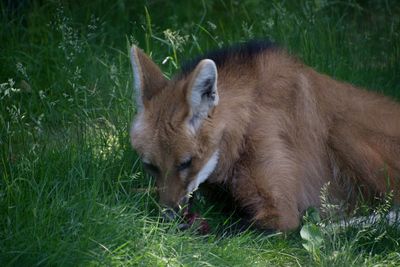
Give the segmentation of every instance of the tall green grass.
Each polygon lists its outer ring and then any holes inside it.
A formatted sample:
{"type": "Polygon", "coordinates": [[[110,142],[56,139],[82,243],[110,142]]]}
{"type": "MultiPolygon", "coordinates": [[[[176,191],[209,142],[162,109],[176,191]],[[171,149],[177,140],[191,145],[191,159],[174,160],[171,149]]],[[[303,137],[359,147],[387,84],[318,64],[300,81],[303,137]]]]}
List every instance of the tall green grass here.
{"type": "MultiPolygon", "coordinates": [[[[143,173],[136,154],[130,147],[128,132],[135,109],[132,94],[132,78],[127,52],[131,43],[139,45],[159,64],[168,76],[172,76],[184,60],[210,49],[254,38],[270,38],[321,72],[400,99],[400,8],[396,1],[259,1],[255,0],[237,1],[107,1],[20,1],[0,4],[0,227],[0,265],[28,266],[35,265],[76,265],[215,266],[318,265],[323,266],[346,265],[400,265],[399,231],[382,221],[371,226],[331,231],[317,222],[307,222],[318,240],[313,249],[305,249],[299,233],[268,235],[253,231],[225,237],[213,232],[208,236],[198,236],[195,231],[179,232],[173,223],[161,223],[151,179],[143,173]]],[[[215,229],[223,226],[226,218],[213,203],[201,202],[198,208],[209,220],[215,229]]]]}

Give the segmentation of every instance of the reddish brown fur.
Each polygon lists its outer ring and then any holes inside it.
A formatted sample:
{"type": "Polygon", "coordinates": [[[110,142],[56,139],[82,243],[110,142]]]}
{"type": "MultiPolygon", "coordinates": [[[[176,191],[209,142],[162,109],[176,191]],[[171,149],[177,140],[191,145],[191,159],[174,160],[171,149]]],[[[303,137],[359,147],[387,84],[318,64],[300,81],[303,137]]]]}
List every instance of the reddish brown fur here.
{"type": "MultiPolygon", "coordinates": [[[[207,181],[211,183],[223,183],[228,185],[235,199],[252,213],[255,221],[260,227],[284,230],[296,228],[303,213],[310,206],[320,207],[320,192],[323,185],[330,182],[329,192],[335,200],[353,204],[361,192],[366,199],[384,195],[388,190],[395,190],[395,201],[399,203],[400,153],[400,105],[383,96],[357,88],[349,84],[337,81],[325,75],[320,74],[278,49],[264,51],[242,65],[228,62],[218,69],[218,80],[219,104],[212,110],[195,137],[188,137],[184,122],[189,112],[186,101],[187,90],[193,75],[186,78],[167,81],[165,88],[159,88],[145,105],[143,116],[144,126],[139,130],[132,130],[132,144],[144,156],[151,159],[162,170],[170,173],[158,179],[158,186],[167,189],[160,193],[161,203],[174,206],[183,193],[182,183],[172,168],[188,151],[196,156],[190,177],[198,171],[212,152],[218,147],[220,155],[217,167],[207,181]]],[[[157,77],[162,74],[142,65],[143,72],[148,71],[149,77],[157,77]]]]}

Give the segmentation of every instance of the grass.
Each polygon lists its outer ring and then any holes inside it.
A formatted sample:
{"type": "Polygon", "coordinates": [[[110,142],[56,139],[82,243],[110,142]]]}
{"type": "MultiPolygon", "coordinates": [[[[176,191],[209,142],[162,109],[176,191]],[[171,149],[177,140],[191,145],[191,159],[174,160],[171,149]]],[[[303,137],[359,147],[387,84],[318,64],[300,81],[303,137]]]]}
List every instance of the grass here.
{"type": "MultiPolygon", "coordinates": [[[[400,5],[395,1],[282,1],[232,0],[206,1],[99,1],[20,1],[16,4],[0,3],[0,84],[0,266],[67,265],[222,266],[312,265],[317,266],[398,266],[400,262],[399,230],[382,220],[370,226],[359,226],[348,229],[330,230],[315,221],[305,221],[310,239],[299,233],[269,235],[251,231],[223,238],[214,232],[207,236],[198,236],[191,230],[184,232],[176,231],[176,224],[161,223],[151,180],[143,174],[137,156],[129,144],[128,131],[135,109],[132,99],[132,76],[127,53],[130,43],[138,44],[161,65],[167,76],[173,75],[181,62],[209,49],[254,38],[268,38],[279,43],[319,71],[366,88],[378,91],[400,100],[400,5]]],[[[215,227],[225,221],[216,206],[208,202],[199,204],[199,209],[215,227]]],[[[377,210],[387,211],[386,206],[377,210]]]]}

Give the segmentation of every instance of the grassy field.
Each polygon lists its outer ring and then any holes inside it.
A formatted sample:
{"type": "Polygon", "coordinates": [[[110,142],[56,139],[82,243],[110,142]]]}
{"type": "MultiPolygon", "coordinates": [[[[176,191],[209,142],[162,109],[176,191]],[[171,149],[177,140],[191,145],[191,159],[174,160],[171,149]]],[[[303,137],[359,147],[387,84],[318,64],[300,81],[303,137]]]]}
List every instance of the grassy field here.
{"type": "MultiPolygon", "coordinates": [[[[179,232],[175,223],[161,223],[151,179],[143,173],[136,154],[130,147],[128,133],[130,122],[135,112],[128,48],[133,43],[139,45],[160,65],[168,76],[173,75],[184,60],[210,49],[254,38],[268,38],[278,43],[319,71],[363,87],[400,99],[400,6],[397,1],[332,1],[328,0],[296,1],[221,0],[211,1],[56,1],[1,1],[0,6],[0,266],[76,265],[206,266],[400,266],[400,231],[381,220],[371,225],[342,229],[325,228],[313,214],[309,215],[302,232],[269,235],[253,231],[223,237],[218,232],[226,223],[226,215],[221,215],[217,206],[203,200],[197,207],[213,226],[213,232],[206,236],[198,236],[194,230],[179,232]]],[[[383,203],[376,211],[384,214],[389,207],[383,203]]]]}

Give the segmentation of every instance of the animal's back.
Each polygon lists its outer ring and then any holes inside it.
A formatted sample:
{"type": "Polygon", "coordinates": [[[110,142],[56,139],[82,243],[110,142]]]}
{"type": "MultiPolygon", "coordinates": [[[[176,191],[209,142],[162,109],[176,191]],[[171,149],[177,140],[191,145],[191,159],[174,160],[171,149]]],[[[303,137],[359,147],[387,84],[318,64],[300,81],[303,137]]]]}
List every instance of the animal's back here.
{"type": "Polygon", "coordinates": [[[326,94],[322,100],[328,106],[330,121],[328,144],[335,155],[342,172],[353,180],[367,197],[382,196],[390,190],[394,190],[395,196],[395,201],[399,201],[400,177],[400,105],[387,97],[355,87],[345,83],[335,81],[328,77],[317,74],[313,74],[319,77],[319,87],[325,89],[326,94]]]}
{"type": "Polygon", "coordinates": [[[218,84],[221,97],[221,117],[235,127],[230,130],[243,135],[242,146],[234,147],[242,150],[238,152],[226,151],[231,154],[238,155],[238,163],[233,168],[238,176],[229,181],[236,196],[246,206],[255,211],[255,218],[266,217],[269,222],[269,214],[286,213],[280,217],[294,217],[296,223],[286,219],[279,225],[284,228],[298,223],[298,217],[308,206],[319,206],[321,189],[324,184],[330,183],[329,191],[337,202],[348,202],[351,206],[360,197],[358,193],[361,187],[362,196],[366,199],[384,195],[389,190],[394,190],[396,200],[399,196],[400,162],[400,105],[384,96],[361,89],[318,73],[283,51],[275,48],[260,51],[243,62],[233,60],[219,69],[221,79],[218,84]],[[260,199],[269,199],[273,207],[262,205],[260,199]],[[245,182],[240,182],[240,175],[247,177],[245,182]]]}

